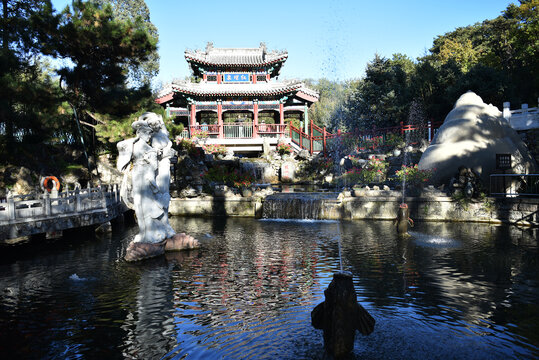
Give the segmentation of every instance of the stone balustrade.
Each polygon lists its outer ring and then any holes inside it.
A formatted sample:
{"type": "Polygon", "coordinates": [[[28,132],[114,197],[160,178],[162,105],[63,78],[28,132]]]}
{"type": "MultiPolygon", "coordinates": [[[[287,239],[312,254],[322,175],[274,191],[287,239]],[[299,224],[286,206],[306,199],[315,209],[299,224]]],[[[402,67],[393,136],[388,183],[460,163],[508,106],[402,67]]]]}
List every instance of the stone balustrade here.
{"type": "Polygon", "coordinates": [[[70,228],[97,224],[109,221],[121,213],[122,204],[118,184],[93,187],[59,192],[53,189],[50,193],[46,191],[38,196],[34,195],[11,195],[0,201],[0,240],[29,235],[50,231],[64,230],[70,228]]]}
{"type": "MultiPolygon", "coordinates": [[[[529,108],[527,104],[522,104],[520,109],[510,110],[510,102],[503,102],[503,117],[508,121],[512,128],[518,131],[528,130],[533,129],[539,128],[539,106],[534,108],[529,108]]],[[[539,97],[538,102],[539,104],[539,97]]]]}

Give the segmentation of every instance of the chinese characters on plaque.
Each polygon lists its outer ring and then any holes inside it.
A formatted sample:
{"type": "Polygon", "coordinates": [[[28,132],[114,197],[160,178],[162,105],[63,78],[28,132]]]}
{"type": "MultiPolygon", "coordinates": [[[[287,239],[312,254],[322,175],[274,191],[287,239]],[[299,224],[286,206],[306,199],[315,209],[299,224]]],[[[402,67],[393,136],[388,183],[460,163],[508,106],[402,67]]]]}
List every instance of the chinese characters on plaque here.
{"type": "Polygon", "coordinates": [[[223,80],[224,82],[233,83],[246,83],[250,82],[250,74],[248,73],[224,73],[223,76],[223,80]]]}

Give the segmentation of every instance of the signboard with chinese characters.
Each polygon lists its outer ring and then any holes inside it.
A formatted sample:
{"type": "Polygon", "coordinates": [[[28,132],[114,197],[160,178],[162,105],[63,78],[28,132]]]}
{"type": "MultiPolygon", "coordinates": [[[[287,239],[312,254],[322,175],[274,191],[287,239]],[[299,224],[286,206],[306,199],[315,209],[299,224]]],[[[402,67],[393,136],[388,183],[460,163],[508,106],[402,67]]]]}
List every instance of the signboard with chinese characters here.
{"type": "Polygon", "coordinates": [[[295,166],[294,162],[286,161],[282,163],[281,168],[281,181],[286,182],[291,182],[295,180],[295,166]]]}
{"type": "Polygon", "coordinates": [[[228,83],[246,83],[250,82],[250,74],[248,73],[223,73],[223,82],[228,83]]]}

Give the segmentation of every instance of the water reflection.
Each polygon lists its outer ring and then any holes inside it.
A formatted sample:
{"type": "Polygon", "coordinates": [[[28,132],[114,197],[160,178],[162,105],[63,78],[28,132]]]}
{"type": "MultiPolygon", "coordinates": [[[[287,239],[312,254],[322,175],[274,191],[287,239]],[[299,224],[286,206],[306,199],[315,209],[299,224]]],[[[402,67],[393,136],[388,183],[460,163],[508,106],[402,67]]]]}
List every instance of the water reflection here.
{"type": "Polygon", "coordinates": [[[281,222],[246,219],[216,219],[172,218],[171,223],[176,230],[191,233],[201,241],[203,247],[199,251],[167,253],[165,257],[130,265],[122,260],[126,245],[137,229],[128,228],[111,236],[82,240],[73,238],[22,249],[3,249],[0,265],[0,351],[16,358],[82,358],[269,359],[323,359],[322,332],[310,327],[310,310],[322,300],[324,291],[339,266],[339,240],[341,247],[343,269],[354,273],[354,283],[360,302],[377,320],[375,331],[368,337],[357,336],[354,357],[378,359],[397,358],[533,358],[539,356],[539,306],[537,230],[473,224],[417,223],[410,238],[397,238],[391,222],[281,222]]]}

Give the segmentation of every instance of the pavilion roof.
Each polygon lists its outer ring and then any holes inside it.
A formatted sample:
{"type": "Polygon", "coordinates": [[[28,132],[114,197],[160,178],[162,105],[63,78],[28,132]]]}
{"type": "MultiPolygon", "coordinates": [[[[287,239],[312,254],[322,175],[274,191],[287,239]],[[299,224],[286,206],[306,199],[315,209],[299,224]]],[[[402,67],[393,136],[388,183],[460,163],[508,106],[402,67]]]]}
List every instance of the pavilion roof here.
{"type": "Polygon", "coordinates": [[[176,81],[164,88],[158,95],[156,101],[159,103],[164,103],[172,99],[175,93],[180,93],[189,96],[219,97],[234,96],[250,97],[251,96],[260,96],[258,97],[285,95],[294,92],[306,100],[313,102],[318,101],[320,95],[315,91],[308,88],[300,81],[277,82],[264,82],[253,84],[227,84],[205,83],[195,83],[184,81],[176,81]]]}
{"type": "Polygon", "coordinates": [[[185,50],[185,57],[188,62],[219,67],[261,67],[286,61],[288,54],[287,50],[281,51],[274,50],[268,53],[265,43],[261,43],[259,48],[214,48],[212,43],[208,43],[205,50],[185,50]]]}

